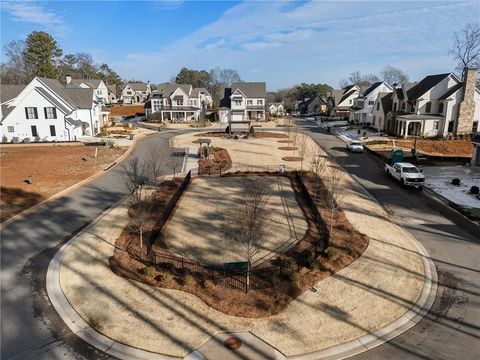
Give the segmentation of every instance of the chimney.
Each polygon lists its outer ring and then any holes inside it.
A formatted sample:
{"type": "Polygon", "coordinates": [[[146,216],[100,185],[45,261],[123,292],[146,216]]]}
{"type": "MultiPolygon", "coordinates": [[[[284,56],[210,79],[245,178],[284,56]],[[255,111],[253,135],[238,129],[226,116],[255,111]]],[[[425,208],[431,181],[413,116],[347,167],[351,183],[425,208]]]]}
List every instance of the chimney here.
{"type": "Polygon", "coordinates": [[[66,83],[69,84],[71,83],[72,77],[70,75],[66,75],[66,83]]]}
{"type": "Polygon", "coordinates": [[[463,71],[463,75],[462,79],[463,85],[463,95],[462,100],[459,106],[456,130],[455,133],[457,135],[466,135],[471,134],[472,130],[473,122],[474,118],[475,106],[474,98],[477,76],[478,68],[472,68],[466,67],[463,71]]]}

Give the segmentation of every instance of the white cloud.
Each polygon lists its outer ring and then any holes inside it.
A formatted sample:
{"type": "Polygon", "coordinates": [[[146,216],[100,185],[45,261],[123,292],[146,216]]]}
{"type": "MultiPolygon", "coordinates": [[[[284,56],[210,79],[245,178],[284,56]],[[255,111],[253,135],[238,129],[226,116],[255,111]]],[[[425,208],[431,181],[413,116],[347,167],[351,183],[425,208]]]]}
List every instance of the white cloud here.
{"type": "Polygon", "coordinates": [[[31,23],[42,27],[46,30],[60,37],[64,36],[70,29],[60,15],[47,8],[42,3],[19,1],[14,2],[10,1],[2,2],[1,5],[1,10],[9,13],[14,21],[31,23]]]}
{"type": "Polygon", "coordinates": [[[412,78],[418,76],[415,60],[423,72],[431,64],[433,69],[449,72],[453,63],[445,56],[451,44],[453,32],[460,29],[468,22],[478,21],[478,0],[463,2],[413,2],[391,1],[326,2],[314,1],[290,8],[282,2],[246,2],[236,5],[224,12],[218,20],[167,46],[151,53],[131,54],[115,65],[129,77],[148,79],[155,82],[164,81],[184,66],[200,69],[209,69],[216,66],[234,68],[247,80],[266,80],[269,90],[301,82],[326,82],[336,86],[341,78],[356,70],[378,73],[388,63],[404,63],[412,78]],[[250,71],[267,64],[262,74],[263,78],[250,71]]]}

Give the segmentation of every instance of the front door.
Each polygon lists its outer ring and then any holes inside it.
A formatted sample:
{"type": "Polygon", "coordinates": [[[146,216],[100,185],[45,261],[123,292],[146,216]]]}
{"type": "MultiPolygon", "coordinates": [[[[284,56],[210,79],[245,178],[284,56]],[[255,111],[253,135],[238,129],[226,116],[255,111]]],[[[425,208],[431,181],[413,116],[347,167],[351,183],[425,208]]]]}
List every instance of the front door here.
{"type": "Polygon", "coordinates": [[[31,127],[32,137],[36,137],[38,136],[37,127],[33,125],[31,127]]]}

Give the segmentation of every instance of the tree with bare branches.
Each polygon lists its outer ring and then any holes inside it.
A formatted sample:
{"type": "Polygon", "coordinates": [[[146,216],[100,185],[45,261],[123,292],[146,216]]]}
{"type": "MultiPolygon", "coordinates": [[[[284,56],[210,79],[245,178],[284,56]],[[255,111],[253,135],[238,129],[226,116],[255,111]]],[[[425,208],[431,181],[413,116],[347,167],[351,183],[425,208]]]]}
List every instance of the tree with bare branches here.
{"type": "Polygon", "coordinates": [[[293,153],[292,156],[295,156],[296,144],[297,144],[298,136],[298,129],[296,126],[295,128],[290,134],[290,139],[292,142],[293,149],[293,153]]]}
{"type": "Polygon", "coordinates": [[[156,187],[160,184],[160,178],[163,173],[164,158],[161,151],[160,146],[156,146],[153,150],[148,153],[145,158],[145,164],[150,184],[156,187]]]}
{"type": "Polygon", "coordinates": [[[152,212],[154,204],[153,197],[153,189],[149,188],[142,184],[137,190],[137,196],[133,197],[131,202],[131,206],[129,212],[130,221],[128,226],[131,231],[139,235],[139,241],[140,249],[143,249],[143,236],[145,232],[150,228],[153,222],[152,217],[152,212]]]}
{"type": "Polygon", "coordinates": [[[339,205],[338,204],[341,199],[343,194],[342,187],[342,183],[343,173],[340,167],[335,159],[334,159],[330,165],[329,173],[327,177],[324,178],[325,191],[323,197],[324,204],[328,211],[329,215],[329,236],[331,237],[333,234],[333,227],[336,213],[337,213],[339,205]]]}
{"type": "Polygon", "coordinates": [[[173,174],[173,179],[176,179],[176,175],[178,171],[179,165],[177,158],[178,156],[178,152],[172,149],[170,153],[169,160],[170,169],[172,170],[173,174]]]}
{"type": "Polygon", "coordinates": [[[235,242],[242,245],[248,265],[247,272],[247,290],[250,283],[251,266],[253,259],[264,246],[271,237],[273,233],[269,222],[267,218],[270,199],[270,188],[267,182],[260,177],[252,176],[247,179],[244,193],[236,206],[230,209],[230,214],[226,232],[226,236],[230,236],[235,242]]]}
{"type": "Polygon", "coordinates": [[[477,23],[469,23],[462,29],[460,33],[456,32],[454,35],[455,39],[453,47],[448,53],[453,56],[456,61],[458,61],[457,70],[462,71],[466,67],[480,67],[480,25],[477,23]]]}
{"type": "Polygon", "coordinates": [[[303,170],[303,165],[304,159],[307,153],[308,145],[308,140],[307,136],[303,135],[301,135],[298,140],[298,155],[300,156],[301,160],[301,170],[303,170]]]}
{"type": "Polygon", "coordinates": [[[314,198],[316,199],[317,195],[318,185],[318,181],[323,172],[324,171],[326,162],[319,148],[315,146],[312,146],[311,152],[313,155],[313,160],[310,162],[311,166],[311,171],[313,172],[314,176],[314,198]]]}

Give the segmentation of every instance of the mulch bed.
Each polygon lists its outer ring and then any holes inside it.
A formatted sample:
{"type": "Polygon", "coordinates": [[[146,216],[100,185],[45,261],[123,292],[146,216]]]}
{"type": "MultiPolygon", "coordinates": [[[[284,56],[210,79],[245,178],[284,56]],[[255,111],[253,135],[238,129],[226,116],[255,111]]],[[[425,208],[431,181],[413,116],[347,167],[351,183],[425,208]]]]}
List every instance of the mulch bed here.
{"type": "Polygon", "coordinates": [[[276,142],[281,143],[293,143],[293,141],[291,140],[279,140],[276,142]]]}
{"type": "MultiPolygon", "coordinates": [[[[328,277],[356,260],[368,246],[369,238],[354,229],[341,210],[336,213],[333,231],[328,249],[324,252],[319,253],[327,245],[320,241],[322,224],[317,224],[302,194],[293,172],[286,174],[292,181],[297,200],[303,210],[308,226],[305,236],[292,248],[282,255],[283,260],[297,259],[297,263],[283,270],[283,275],[269,276],[274,281],[274,286],[259,290],[251,291],[247,294],[243,291],[214,284],[202,274],[179,268],[172,268],[165,263],[154,266],[151,276],[143,275],[145,267],[153,265],[147,261],[138,261],[131,258],[128,253],[122,250],[128,243],[130,247],[138,246],[138,241],[132,241],[132,236],[126,228],[117,241],[117,247],[110,261],[111,269],[118,275],[133,279],[154,286],[181,290],[195,295],[211,307],[229,315],[253,318],[265,317],[280,313],[291,301],[323,279],[328,277]],[[300,260],[306,251],[312,253],[307,264],[300,260]],[[317,243],[318,249],[312,246],[317,243]]],[[[303,172],[301,175],[305,185],[311,194],[315,192],[320,195],[315,199],[317,208],[324,220],[330,216],[320,196],[325,190],[323,183],[310,172],[303,172]]],[[[166,202],[175,191],[168,188],[159,192],[166,202]]],[[[164,242],[160,241],[154,244],[154,249],[168,252],[164,242]]],[[[230,173],[225,176],[249,176],[251,173],[230,173]]],[[[260,176],[271,176],[275,173],[263,172],[254,174],[260,176]]]]}
{"type": "Polygon", "coordinates": [[[301,157],[285,156],[287,157],[282,157],[282,160],[287,161],[301,161],[302,159],[301,157]]]}
{"type": "Polygon", "coordinates": [[[200,175],[205,175],[207,174],[214,175],[223,173],[231,169],[232,165],[232,161],[230,156],[227,150],[223,148],[215,147],[210,147],[210,159],[202,159],[198,161],[199,165],[198,171],[200,175]]]}
{"type": "Polygon", "coordinates": [[[282,147],[277,148],[281,150],[291,151],[299,149],[297,147],[289,146],[284,146],[282,147]]]}
{"type": "Polygon", "coordinates": [[[253,135],[252,133],[252,137],[259,138],[277,138],[284,139],[288,138],[288,135],[278,132],[272,132],[256,131],[253,135]]]}
{"type": "Polygon", "coordinates": [[[226,138],[228,137],[228,133],[224,132],[207,132],[205,133],[201,133],[193,135],[196,137],[219,137],[226,138]]]}

